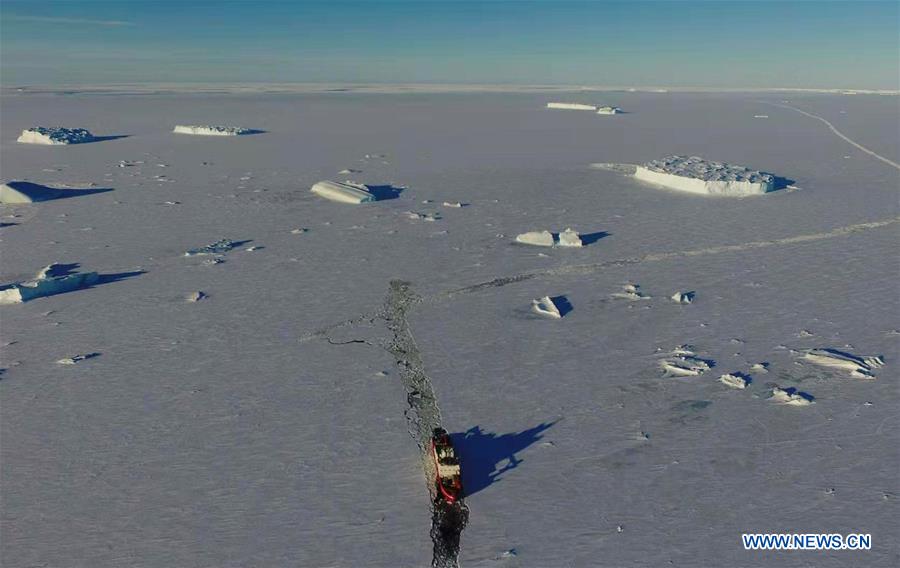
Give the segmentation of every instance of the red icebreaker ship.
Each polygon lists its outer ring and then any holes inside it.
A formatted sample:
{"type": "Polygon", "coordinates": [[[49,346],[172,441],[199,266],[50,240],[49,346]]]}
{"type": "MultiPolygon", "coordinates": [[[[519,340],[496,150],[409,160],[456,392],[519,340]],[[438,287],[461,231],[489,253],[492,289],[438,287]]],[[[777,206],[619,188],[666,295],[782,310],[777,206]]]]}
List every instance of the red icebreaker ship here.
{"type": "Polygon", "coordinates": [[[453,504],[460,498],[462,493],[461,474],[459,461],[455,454],[450,437],[443,428],[435,428],[431,441],[431,451],[435,466],[437,498],[449,504],[453,504]]]}

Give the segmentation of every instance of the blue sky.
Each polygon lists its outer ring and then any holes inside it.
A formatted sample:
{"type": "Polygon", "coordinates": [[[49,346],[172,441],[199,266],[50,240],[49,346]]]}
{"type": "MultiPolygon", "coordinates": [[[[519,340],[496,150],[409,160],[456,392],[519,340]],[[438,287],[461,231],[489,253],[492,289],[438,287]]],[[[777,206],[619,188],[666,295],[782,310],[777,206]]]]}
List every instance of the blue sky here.
{"type": "Polygon", "coordinates": [[[80,0],[0,0],[0,82],[5,86],[29,84],[152,82],[431,82],[725,87],[900,88],[900,2],[821,1],[661,1],[657,2],[557,1],[384,1],[372,0],[313,2],[298,1],[80,0]]]}

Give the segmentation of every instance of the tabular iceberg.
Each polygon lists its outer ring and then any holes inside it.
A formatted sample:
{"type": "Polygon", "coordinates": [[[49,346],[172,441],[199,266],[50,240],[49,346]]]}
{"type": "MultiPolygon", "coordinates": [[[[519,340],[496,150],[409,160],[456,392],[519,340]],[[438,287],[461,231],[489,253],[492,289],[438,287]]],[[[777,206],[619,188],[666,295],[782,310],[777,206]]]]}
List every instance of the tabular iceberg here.
{"type": "Polygon", "coordinates": [[[705,160],[699,157],[670,156],[659,160],[655,160],[636,167],[634,178],[674,189],[694,193],[711,195],[740,196],[764,194],[774,189],[774,176],[769,174],[739,166],[705,160]]]}
{"type": "Polygon", "coordinates": [[[254,131],[250,129],[235,127],[200,125],[176,125],[173,130],[174,133],[193,135],[216,136],[235,136],[253,133],[254,131]]]}
{"type": "Polygon", "coordinates": [[[17,141],[21,143],[48,145],[64,145],[90,142],[96,139],[87,129],[77,128],[72,129],[59,127],[34,127],[23,130],[17,141]]]}
{"type": "Polygon", "coordinates": [[[547,103],[547,108],[553,109],[574,110],[587,110],[596,111],[598,106],[593,105],[578,103],[552,102],[547,103]]]}

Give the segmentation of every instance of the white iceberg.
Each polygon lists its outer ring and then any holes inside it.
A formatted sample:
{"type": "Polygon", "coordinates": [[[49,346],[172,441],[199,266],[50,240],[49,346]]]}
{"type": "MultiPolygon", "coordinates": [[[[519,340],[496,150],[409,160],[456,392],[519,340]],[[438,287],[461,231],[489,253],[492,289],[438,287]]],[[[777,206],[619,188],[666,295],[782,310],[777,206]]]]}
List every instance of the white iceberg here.
{"type": "Polygon", "coordinates": [[[176,125],[173,130],[174,133],[193,135],[214,136],[235,136],[249,134],[256,132],[250,129],[235,127],[200,125],[176,125]]]}
{"type": "Polygon", "coordinates": [[[554,239],[552,233],[546,230],[541,231],[532,231],[517,235],[516,242],[529,245],[551,247],[554,245],[554,239]]]}
{"type": "Polygon", "coordinates": [[[796,391],[796,389],[791,388],[787,389],[783,389],[776,386],[773,388],[772,395],[768,400],[774,403],[793,406],[806,406],[814,403],[812,396],[806,393],[796,391]]]}
{"type": "Polygon", "coordinates": [[[559,309],[549,296],[545,296],[543,297],[532,301],[532,309],[537,314],[555,319],[561,319],[562,315],[559,309]]]}
{"type": "Polygon", "coordinates": [[[528,232],[517,235],[516,242],[528,245],[550,247],[556,246],[563,247],[579,247],[583,246],[579,233],[570,228],[556,235],[546,230],[528,232]]]}
{"type": "Polygon", "coordinates": [[[375,201],[375,197],[368,189],[365,185],[348,182],[343,183],[330,181],[321,181],[312,186],[311,191],[323,198],[338,202],[344,203],[357,204],[375,201]]]}
{"type": "Polygon", "coordinates": [[[647,300],[652,298],[639,290],[640,286],[636,284],[625,284],[622,292],[613,293],[611,297],[618,299],[622,299],[632,301],[647,300]]]}
{"type": "Polygon", "coordinates": [[[804,358],[814,364],[819,366],[841,370],[849,372],[852,377],[866,379],[875,379],[874,370],[883,366],[884,362],[883,358],[879,356],[860,357],[832,349],[813,349],[804,354],[804,358]]]}
{"type": "Polygon", "coordinates": [[[582,247],[583,245],[579,234],[570,228],[568,228],[558,235],[558,246],[563,247],[582,247]]]}
{"type": "Polygon", "coordinates": [[[60,196],[60,190],[34,183],[22,181],[8,181],[0,186],[0,203],[5,204],[26,204],[54,199],[60,196]]]}
{"type": "Polygon", "coordinates": [[[678,190],[698,194],[728,196],[742,196],[764,194],[774,190],[775,176],[744,167],[708,161],[698,157],[669,156],[660,160],[656,160],[637,166],[634,175],[636,179],[678,190]]]}
{"type": "Polygon", "coordinates": [[[552,109],[575,110],[585,110],[596,111],[598,106],[593,105],[578,103],[555,102],[547,103],[547,108],[552,109]]]}
{"type": "Polygon", "coordinates": [[[676,292],[669,298],[673,301],[679,304],[691,304],[695,296],[695,293],[691,291],[687,292],[676,292]]]}
{"type": "Polygon", "coordinates": [[[677,348],[660,361],[660,366],[666,375],[682,377],[687,376],[697,376],[709,370],[714,366],[714,362],[697,356],[694,352],[692,346],[684,345],[677,348]]]}
{"type": "Polygon", "coordinates": [[[52,276],[53,270],[59,265],[51,264],[41,270],[33,280],[8,285],[0,287],[0,305],[5,305],[23,303],[36,298],[59,294],[90,286],[98,282],[99,276],[96,272],[80,273],[58,276],[52,276]]]}
{"type": "Polygon", "coordinates": [[[90,142],[96,139],[87,129],[77,128],[72,129],[59,127],[34,127],[23,130],[17,141],[21,143],[47,145],[64,145],[90,142]]]}
{"type": "Polygon", "coordinates": [[[722,374],[719,379],[720,382],[729,387],[737,389],[745,389],[750,382],[747,377],[740,374],[729,374],[722,374]]]}

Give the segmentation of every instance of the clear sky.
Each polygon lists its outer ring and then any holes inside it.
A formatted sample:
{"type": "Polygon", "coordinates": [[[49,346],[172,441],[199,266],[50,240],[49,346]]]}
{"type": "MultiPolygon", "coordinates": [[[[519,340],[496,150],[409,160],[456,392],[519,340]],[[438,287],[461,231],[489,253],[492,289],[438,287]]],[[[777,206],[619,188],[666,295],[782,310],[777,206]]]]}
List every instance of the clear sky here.
{"type": "Polygon", "coordinates": [[[0,82],[5,86],[36,84],[152,82],[406,82],[557,84],[624,86],[719,87],[900,88],[900,1],[670,1],[648,2],[483,0],[327,1],[55,0],[0,0],[0,82]]]}

